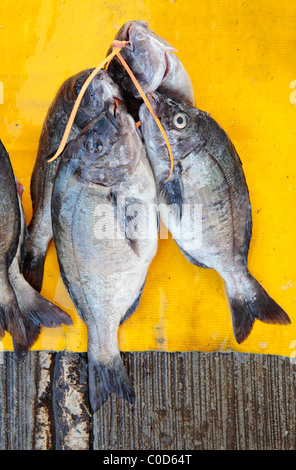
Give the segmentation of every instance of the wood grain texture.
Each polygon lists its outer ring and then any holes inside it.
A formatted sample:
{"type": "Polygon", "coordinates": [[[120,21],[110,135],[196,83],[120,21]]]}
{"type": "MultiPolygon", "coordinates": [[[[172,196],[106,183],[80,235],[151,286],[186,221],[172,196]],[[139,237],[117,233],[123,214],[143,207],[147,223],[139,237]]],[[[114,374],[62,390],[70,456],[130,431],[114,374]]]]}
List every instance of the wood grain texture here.
{"type": "Polygon", "coordinates": [[[123,361],[136,388],[136,402],[132,406],[113,395],[99,411],[92,415],[89,409],[87,382],[87,356],[83,353],[30,352],[19,362],[13,352],[4,352],[0,366],[0,450],[58,449],[105,450],[222,450],[296,450],[296,367],[288,358],[276,356],[228,353],[177,352],[173,353],[151,352],[123,353],[123,361]]]}

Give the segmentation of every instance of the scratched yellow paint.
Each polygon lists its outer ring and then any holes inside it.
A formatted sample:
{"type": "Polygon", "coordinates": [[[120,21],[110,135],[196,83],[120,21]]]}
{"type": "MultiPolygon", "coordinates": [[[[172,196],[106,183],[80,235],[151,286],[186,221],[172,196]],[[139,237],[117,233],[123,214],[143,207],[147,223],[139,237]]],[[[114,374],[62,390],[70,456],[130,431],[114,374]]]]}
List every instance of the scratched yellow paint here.
{"type": "MultiPolygon", "coordinates": [[[[181,0],[72,1],[40,0],[2,0],[0,10],[0,137],[9,151],[15,174],[25,187],[23,202],[28,223],[32,214],[29,187],[43,119],[59,85],[70,75],[100,62],[116,32],[122,24],[131,19],[144,19],[160,35],[174,45],[193,82],[198,107],[210,113],[229,134],[241,157],[251,196],[254,226],[249,259],[250,270],[289,315],[293,323],[288,326],[274,326],[256,322],[250,337],[239,346],[235,343],[223,283],[216,272],[197,268],[189,264],[181,254],[171,238],[160,240],[158,253],[151,266],[140,306],[137,311],[119,330],[120,349],[125,350],[237,351],[294,356],[296,348],[296,213],[295,154],[296,128],[295,3],[288,0],[253,1],[181,0]]],[[[34,349],[85,351],[87,347],[86,329],[79,317],[60,279],[54,247],[52,243],[46,259],[43,295],[68,311],[75,322],[71,328],[44,329],[34,349]]],[[[6,349],[12,349],[11,339],[7,333],[1,345],[6,349]]]]}

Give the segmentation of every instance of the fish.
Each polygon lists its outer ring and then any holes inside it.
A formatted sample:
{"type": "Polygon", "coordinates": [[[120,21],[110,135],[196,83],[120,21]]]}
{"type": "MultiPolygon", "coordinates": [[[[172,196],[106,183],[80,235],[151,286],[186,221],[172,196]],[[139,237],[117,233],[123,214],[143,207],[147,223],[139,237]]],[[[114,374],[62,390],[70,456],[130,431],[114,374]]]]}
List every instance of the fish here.
{"type": "MultiPolygon", "coordinates": [[[[28,227],[27,249],[24,261],[23,272],[25,278],[39,293],[42,288],[45,259],[49,244],[53,237],[51,219],[51,197],[54,178],[60,160],[60,156],[49,165],[48,161],[55,153],[61,141],[76,99],[84,83],[94,69],[86,69],[70,77],[63,82],[49,108],[42,127],[37,154],[31,178],[31,194],[33,214],[28,227]]],[[[75,138],[79,133],[93,118],[97,116],[113,102],[114,98],[123,99],[118,86],[113,81],[106,70],[101,70],[91,82],[84,95],[73,124],[68,139],[67,144],[75,138]]]]}
{"type": "Polygon", "coordinates": [[[135,398],[134,387],[123,365],[118,344],[118,327],[138,309],[150,265],[157,251],[158,239],[158,214],[156,204],[156,188],[152,172],[140,134],[132,117],[127,111],[124,102],[119,102],[92,120],[67,147],[63,152],[54,183],[52,198],[52,221],[54,240],[62,279],[79,314],[86,325],[88,336],[87,347],[89,370],[89,392],[91,407],[96,412],[113,392],[132,404],[135,398]]]}
{"type": "Polygon", "coordinates": [[[21,197],[24,189],[19,181],[15,178],[9,155],[0,139],[0,165],[1,169],[0,178],[0,340],[4,336],[6,331],[11,335],[15,351],[21,353],[31,348],[37,339],[41,331],[41,327],[57,327],[63,324],[69,326],[73,323],[71,318],[68,314],[36,292],[21,274],[27,236],[27,227],[21,197]]]}
{"type": "Polygon", "coordinates": [[[185,103],[155,92],[149,96],[149,101],[155,113],[161,121],[171,146],[175,165],[171,178],[165,182],[170,169],[170,161],[166,147],[161,134],[145,104],[140,109],[141,128],[146,149],[153,171],[156,182],[160,217],[187,260],[198,267],[215,269],[224,281],[232,319],[233,329],[236,341],[240,344],[248,337],[252,329],[255,319],[274,324],[290,324],[290,319],[286,313],[269,295],[264,288],[251,274],[248,267],[248,256],[252,232],[252,212],[249,192],[241,161],[233,144],[224,130],[209,114],[185,103]]]}
{"type": "MultiPolygon", "coordinates": [[[[167,41],[155,33],[149,26],[147,22],[140,20],[126,22],[119,30],[115,36],[115,40],[124,41],[128,41],[128,44],[122,49],[121,54],[134,74],[144,93],[148,94],[156,90],[173,98],[195,105],[195,99],[193,86],[190,77],[181,61],[175,53],[176,49],[167,41]]],[[[109,65],[108,70],[115,82],[119,84],[129,111],[133,116],[137,120],[138,109],[141,104],[140,95],[123,66],[118,57],[115,56],[109,65]]],[[[107,55],[112,51],[112,45],[108,50],[107,55]]]]}

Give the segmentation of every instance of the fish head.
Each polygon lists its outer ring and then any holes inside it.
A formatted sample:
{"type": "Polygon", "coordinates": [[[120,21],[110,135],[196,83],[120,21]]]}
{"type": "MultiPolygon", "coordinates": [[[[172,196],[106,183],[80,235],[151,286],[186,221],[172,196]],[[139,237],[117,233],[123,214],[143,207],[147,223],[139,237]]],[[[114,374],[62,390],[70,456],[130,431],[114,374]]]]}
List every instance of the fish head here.
{"type": "MultiPolygon", "coordinates": [[[[119,86],[116,84],[107,71],[102,69],[95,76],[90,83],[85,92],[81,101],[75,120],[79,127],[83,128],[94,118],[104,111],[108,109],[110,105],[113,105],[115,99],[123,101],[123,98],[119,86]]],[[[81,90],[86,78],[84,74],[83,76],[78,78],[75,84],[75,99],[76,99],[81,90]]]]}
{"type": "MultiPolygon", "coordinates": [[[[156,34],[149,28],[147,23],[143,21],[129,21],[119,30],[115,38],[116,40],[125,41],[129,43],[122,49],[121,54],[131,69],[142,88],[145,93],[149,93],[157,89],[163,81],[167,71],[167,53],[173,53],[175,50],[167,41],[156,34]]],[[[123,68],[118,58],[115,57],[110,64],[109,69],[112,74],[116,76],[116,81],[121,84],[122,88],[135,97],[140,99],[140,95],[128,75],[123,68]]],[[[111,49],[107,52],[110,53],[111,49]]]]}
{"type": "Polygon", "coordinates": [[[126,180],[140,159],[141,152],[144,151],[139,132],[136,128],[135,122],[132,117],[128,114],[124,103],[120,101],[116,101],[116,103],[110,106],[108,110],[104,111],[89,123],[68,146],[65,150],[63,158],[68,159],[76,167],[75,174],[77,179],[86,183],[98,184],[104,186],[112,186],[126,180]]]}
{"type": "MultiPolygon", "coordinates": [[[[159,93],[155,92],[147,96],[155,114],[159,119],[166,134],[172,151],[174,162],[184,158],[190,153],[200,147],[204,142],[204,132],[199,132],[206,124],[206,115],[196,108],[182,101],[174,100],[159,93]]],[[[165,141],[151,113],[145,104],[141,104],[139,115],[141,123],[141,129],[149,159],[154,169],[162,162],[170,166],[170,161],[168,149],[165,141]]]]}

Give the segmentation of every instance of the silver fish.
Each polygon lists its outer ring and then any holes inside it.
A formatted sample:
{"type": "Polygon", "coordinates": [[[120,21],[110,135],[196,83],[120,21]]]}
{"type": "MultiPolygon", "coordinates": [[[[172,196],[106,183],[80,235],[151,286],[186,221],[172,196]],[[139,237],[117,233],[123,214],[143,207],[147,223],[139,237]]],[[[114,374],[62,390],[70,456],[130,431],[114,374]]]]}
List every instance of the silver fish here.
{"type": "Polygon", "coordinates": [[[165,183],[170,171],[170,161],[165,143],[146,105],[141,105],[140,114],[141,125],[147,152],[154,174],[157,186],[160,216],[188,261],[198,266],[215,269],[225,281],[232,314],[233,327],[236,340],[239,344],[248,337],[256,318],[267,323],[289,324],[290,320],[288,316],[249,272],[247,260],[252,231],[252,220],[250,198],[241,162],[233,145],[224,131],[208,114],[182,102],[174,100],[154,92],[150,99],[154,111],[161,121],[170,142],[175,163],[173,176],[165,183]],[[192,228],[194,224],[194,207],[201,207],[202,212],[201,238],[192,228]],[[186,204],[193,211],[185,215],[186,204]]]}
{"type": "MultiPolygon", "coordinates": [[[[43,278],[45,258],[49,243],[52,239],[51,214],[51,197],[54,178],[61,156],[49,165],[47,160],[55,154],[61,141],[70,115],[77,97],[84,83],[93,69],[87,69],[67,79],[60,87],[48,111],[42,128],[37,155],[31,179],[31,194],[33,209],[33,215],[28,228],[27,250],[23,270],[24,276],[37,291],[41,291],[43,278]]],[[[76,137],[86,124],[114,102],[114,97],[122,99],[118,86],[112,80],[106,71],[101,70],[93,79],[85,93],[79,108],[68,139],[68,143],[76,137]]]]}
{"type": "Polygon", "coordinates": [[[21,200],[22,187],[14,176],[8,153],[0,140],[0,165],[1,169],[0,176],[0,339],[4,336],[5,330],[11,334],[15,350],[20,352],[28,349],[36,342],[41,330],[41,326],[48,327],[54,327],[62,324],[71,325],[72,321],[69,315],[43,297],[26,282],[21,272],[26,241],[26,222],[21,200]]]}
{"type": "MultiPolygon", "coordinates": [[[[195,101],[193,88],[191,80],[186,70],[181,61],[174,52],[177,51],[168,42],[150,29],[145,21],[129,21],[123,25],[116,35],[115,39],[122,41],[129,41],[129,44],[122,49],[121,54],[131,69],[142,88],[145,94],[150,93],[156,90],[173,98],[188,102],[190,104],[194,105],[195,101]]],[[[116,56],[111,62],[108,70],[111,74],[116,82],[120,85],[127,103],[135,118],[137,109],[139,105],[133,98],[139,101],[140,96],[129,76],[123,67],[119,59],[116,56]]],[[[110,47],[108,54],[112,51],[110,47]]]]}
{"type": "Polygon", "coordinates": [[[157,251],[158,217],[156,203],[156,190],[152,172],[141,138],[133,119],[127,112],[124,104],[120,102],[116,110],[112,107],[89,123],[63,153],[54,184],[52,200],[52,216],[54,240],[58,257],[62,278],[81,317],[86,324],[88,333],[89,389],[92,410],[96,411],[112,392],[132,402],[134,398],[134,390],[120,357],[117,335],[119,325],[135,311],[138,306],[150,264],[157,251]]]}

